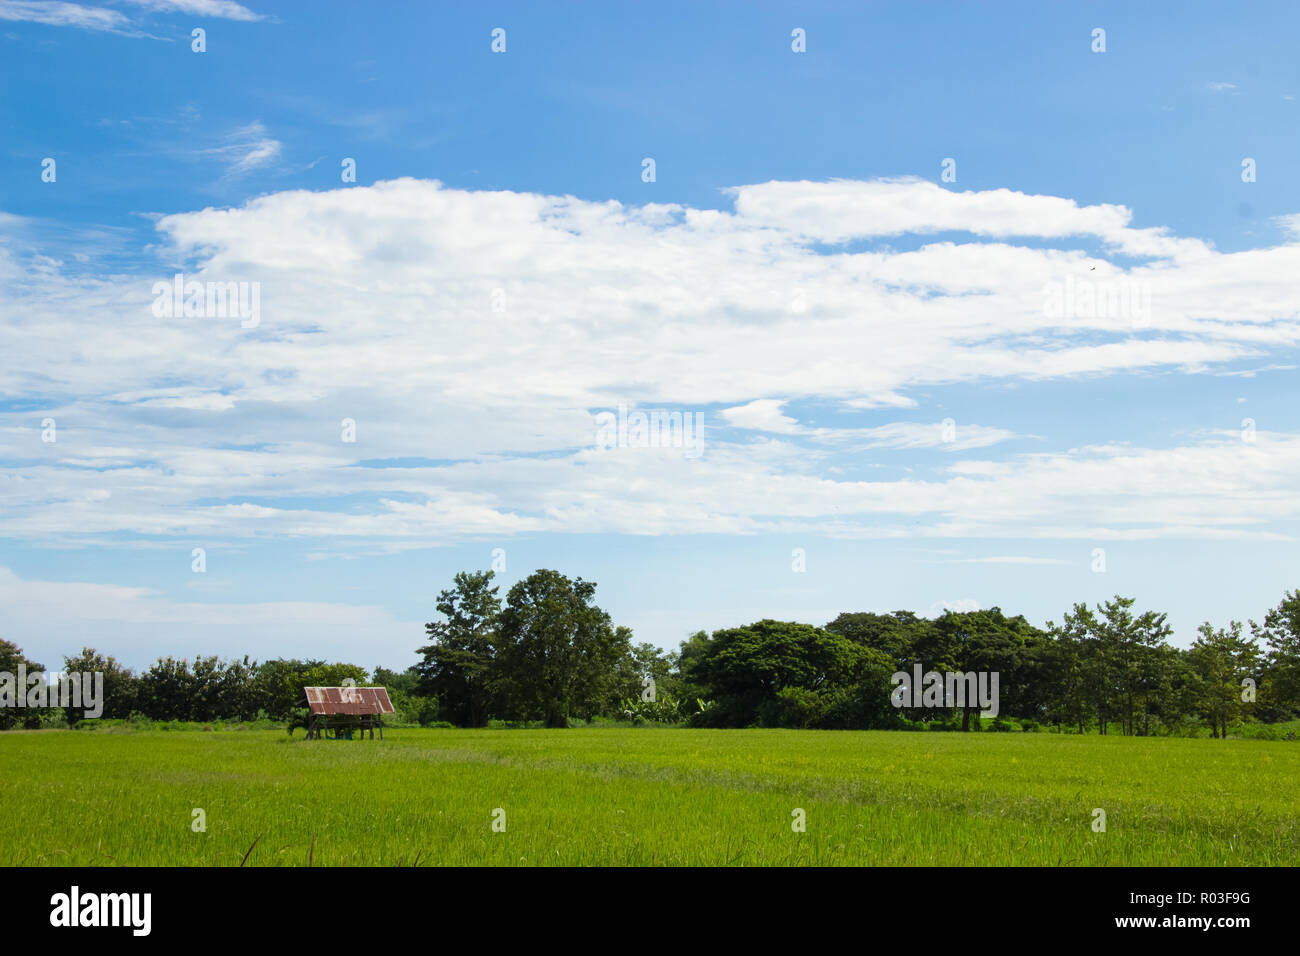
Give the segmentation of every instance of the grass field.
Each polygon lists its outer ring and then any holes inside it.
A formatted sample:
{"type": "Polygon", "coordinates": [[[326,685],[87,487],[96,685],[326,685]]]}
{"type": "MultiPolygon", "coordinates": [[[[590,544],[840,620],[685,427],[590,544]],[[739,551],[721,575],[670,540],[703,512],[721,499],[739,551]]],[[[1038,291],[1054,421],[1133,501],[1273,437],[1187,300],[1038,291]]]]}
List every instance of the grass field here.
{"type": "Polygon", "coordinates": [[[383,742],[289,740],[283,731],[93,733],[65,731],[0,733],[0,863],[7,865],[239,865],[247,852],[247,865],[534,865],[1300,865],[1300,746],[1289,742],[994,734],[577,728],[565,731],[389,730],[383,742]],[[1106,832],[1093,832],[1093,808],[1106,811],[1106,832]],[[206,813],[206,833],[191,829],[195,807],[206,813]],[[806,812],[806,832],[793,832],[795,807],[806,812]],[[505,832],[492,831],[494,809],[504,810],[505,832]]]}

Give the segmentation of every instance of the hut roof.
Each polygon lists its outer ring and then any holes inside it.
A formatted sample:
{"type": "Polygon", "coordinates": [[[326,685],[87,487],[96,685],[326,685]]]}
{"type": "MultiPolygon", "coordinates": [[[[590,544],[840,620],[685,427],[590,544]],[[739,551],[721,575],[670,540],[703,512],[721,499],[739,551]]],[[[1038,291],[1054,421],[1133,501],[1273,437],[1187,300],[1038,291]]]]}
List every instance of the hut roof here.
{"type": "Polygon", "coordinates": [[[337,714],[360,715],[393,713],[394,709],[385,687],[348,687],[304,687],[307,704],[313,714],[337,714]]]}

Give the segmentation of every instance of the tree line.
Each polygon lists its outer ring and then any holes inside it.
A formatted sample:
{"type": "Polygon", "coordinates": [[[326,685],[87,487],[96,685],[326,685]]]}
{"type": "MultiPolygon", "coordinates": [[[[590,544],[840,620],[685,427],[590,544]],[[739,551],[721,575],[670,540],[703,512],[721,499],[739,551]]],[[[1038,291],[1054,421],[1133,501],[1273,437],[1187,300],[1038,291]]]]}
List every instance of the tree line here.
{"type": "Polygon", "coordinates": [[[896,728],[935,725],[967,730],[980,727],[978,702],[920,710],[893,706],[897,672],[928,671],[999,674],[999,722],[1140,735],[1175,732],[1202,721],[1217,738],[1243,718],[1274,723],[1300,714],[1300,592],[1290,592],[1247,633],[1236,620],[1223,629],[1203,624],[1190,648],[1173,647],[1166,613],[1137,609],[1135,599],[1117,596],[1092,608],[1079,603],[1042,629],[995,608],[924,618],[909,611],[843,613],[824,626],[770,620],[691,636],[673,653],[633,641],[592,602],[595,585],[543,570],[512,586],[502,605],[489,572],[461,572],[436,601],[442,619],[425,626],[430,643],[419,649],[418,690],[437,699],[442,718],[462,726],[485,726],[491,718],[541,721],[549,727],[596,715],[679,721],[707,727],[896,728]]]}
{"type": "MultiPolygon", "coordinates": [[[[513,584],[502,599],[492,571],[461,571],[434,602],[440,619],[426,625],[416,664],[401,673],[376,667],[372,682],[387,686],[402,720],[482,728],[496,721],[559,728],[601,717],[721,728],[768,727],[839,729],[981,729],[980,704],[973,700],[923,708],[893,706],[900,672],[997,673],[999,702],[993,729],[1053,727],[1079,733],[1146,735],[1187,732],[1198,725],[1220,738],[1243,721],[1280,722],[1300,716],[1300,591],[1291,591],[1257,623],[1202,624],[1190,648],[1173,647],[1166,613],[1137,609],[1135,599],[1118,596],[1090,607],[1080,602],[1043,628],[1001,610],[949,611],[932,620],[908,611],[843,613],[823,626],[771,620],[689,636],[675,652],[640,642],[595,602],[595,583],[542,569],[513,584]]],[[[290,721],[299,713],[303,686],[371,683],[372,675],[359,665],[309,660],[161,659],[139,675],[92,648],[64,660],[63,671],[105,673],[104,716],[194,721],[269,719],[290,721]]],[[[39,725],[48,712],[0,710],[0,727],[39,725]]],[[[14,672],[23,652],[10,642],[0,641],[0,672],[14,672]]],[[[72,724],[83,716],[68,707],[61,716],[72,724]]],[[[29,673],[42,666],[25,660],[29,673]]]]}
{"type": "MultiPolygon", "coordinates": [[[[87,646],[76,655],[64,657],[60,671],[71,674],[103,674],[102,719],[129,719],[134,716],[156,721],[212,722],[217,721],[287,720],[295,714],[305,686],[337,686],[350,679],[362,685],[370,679],[367,670],[359,665],[282,659],[258,663],[247,658],[226,660],[213,656],[179,660],[171,656],[160,658],[148,669],[138,674],[115,659],[87,646]]],[[[36,728],[56,720],[74,724],[85,718],[86,707],[12,708],[0,708],[0,729],[36,728]]],[[[43,664],[26,658],[19,646],[0,639],[0,673],[16,674],[21,663],[29,676],[47,669],[43,664]]]]}

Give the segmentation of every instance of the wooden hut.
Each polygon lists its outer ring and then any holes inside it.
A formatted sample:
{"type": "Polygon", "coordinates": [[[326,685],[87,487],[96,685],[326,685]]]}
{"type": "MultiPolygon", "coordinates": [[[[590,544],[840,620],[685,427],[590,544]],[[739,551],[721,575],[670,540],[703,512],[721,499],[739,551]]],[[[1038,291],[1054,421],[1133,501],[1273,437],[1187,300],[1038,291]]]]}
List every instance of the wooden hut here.
{"type": "Polygon", "coordinates": [[[367,731],[373,740],[376,727],[383,740],[383,714],[395,712],[385,687],[367,687],[343,686],[339,687],[304,687],[306,705],[310,711],[307,732],[308,739],[350,739],[355,730],[363,740],[367,731]]]}

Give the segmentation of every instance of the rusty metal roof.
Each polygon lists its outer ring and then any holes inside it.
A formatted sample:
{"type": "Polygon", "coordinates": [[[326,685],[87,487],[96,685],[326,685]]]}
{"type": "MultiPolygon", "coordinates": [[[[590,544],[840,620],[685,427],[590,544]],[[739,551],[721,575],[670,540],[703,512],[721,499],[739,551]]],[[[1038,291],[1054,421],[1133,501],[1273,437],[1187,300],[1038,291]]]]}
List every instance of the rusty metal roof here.
{"type": "Polygon", "coordinates": [[[305,692],[308,706],[313,714],[335,714],[360,715],[394,713],[394,708],[384,687],[305,687],[305,692]]]}

